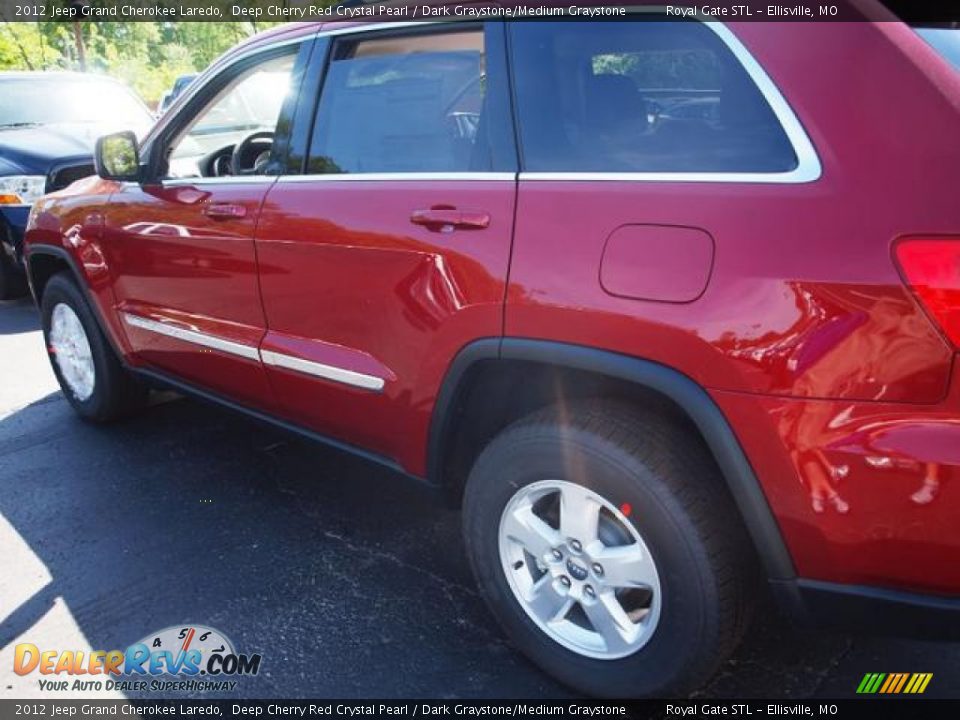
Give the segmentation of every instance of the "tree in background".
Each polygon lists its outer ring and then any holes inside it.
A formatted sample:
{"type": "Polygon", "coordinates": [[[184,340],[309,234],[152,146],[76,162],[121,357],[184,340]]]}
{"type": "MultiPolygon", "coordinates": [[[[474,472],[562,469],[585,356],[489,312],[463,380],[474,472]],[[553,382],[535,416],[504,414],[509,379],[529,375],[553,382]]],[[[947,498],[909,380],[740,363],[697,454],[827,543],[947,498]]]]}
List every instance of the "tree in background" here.
{"type": "Polygon", "coordinates": [[[280,23],[272,22],[146,22],[95,21],[71,22],[7,22],[8,18],[0,17],[0,70],[82,70],[84,65],[87,71],[108,74],[124,80],[150,104],[155,104],[178,76],[201,71],[215,58],[245,37],[280,23]]]}

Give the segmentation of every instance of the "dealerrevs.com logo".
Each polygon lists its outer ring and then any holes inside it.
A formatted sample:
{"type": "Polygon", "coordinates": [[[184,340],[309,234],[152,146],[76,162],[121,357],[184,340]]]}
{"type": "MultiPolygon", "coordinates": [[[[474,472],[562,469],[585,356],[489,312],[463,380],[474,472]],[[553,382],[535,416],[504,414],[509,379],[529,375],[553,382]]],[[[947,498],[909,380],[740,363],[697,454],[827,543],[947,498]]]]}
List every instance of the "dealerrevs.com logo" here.
{"type": "Polygon", "coordinates": [[[44,691],[114,690],[119,691],[203,691],[210,690],[233,691],[237,684],[235,677],[258,675],[262,655],[237,653],[231,641],[216,629],[200,625],[167,628],[152,634],[122,650],[96,651],[41,649],[31,643],[21,643],[15,647],[14,672],[21,676],[38,673],[39,688],[44,691]]]}

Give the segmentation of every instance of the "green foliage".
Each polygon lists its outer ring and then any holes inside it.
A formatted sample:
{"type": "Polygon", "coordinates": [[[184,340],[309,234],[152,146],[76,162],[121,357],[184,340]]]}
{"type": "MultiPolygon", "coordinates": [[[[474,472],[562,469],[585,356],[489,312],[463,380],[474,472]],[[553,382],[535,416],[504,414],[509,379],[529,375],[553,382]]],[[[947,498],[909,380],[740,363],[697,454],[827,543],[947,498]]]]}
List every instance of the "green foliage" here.
{"type": "Polygon", "coordinates": [[[652,51],[640,53],[615,53],[598,55],[593,58],[593,73],[598,74],[618,74],[630,76],[638,87],[648,89],[663,89],[678,88],[708,90],[719,86],[719,69],[715,54],[707,50],[690,49],[686,50],[652,51]]]}
{"type": "Polygon", "coordinates": [[[25,70],[40,70],[61,68],[62,53],[59,48],[62,42],[68,35],[65,27],[59,26],[49,28],[49,32],[45,32],[38,23],[16,22],[1,22],[0,27],[0,70],[20,69],[25,70]]]}
{"type": "Polygon", "coordinates": [[[154,105],[171,86],[177,76],[201,71],[222,53],[246,37],[280,23],[272,22],[182,22],[64,21],[8,22],[0,18],[0,70],[85,70],[117,76],[136,90],[149,104],[154,105]],[[81,47],[84,57],[81,62],[81,47]]]}

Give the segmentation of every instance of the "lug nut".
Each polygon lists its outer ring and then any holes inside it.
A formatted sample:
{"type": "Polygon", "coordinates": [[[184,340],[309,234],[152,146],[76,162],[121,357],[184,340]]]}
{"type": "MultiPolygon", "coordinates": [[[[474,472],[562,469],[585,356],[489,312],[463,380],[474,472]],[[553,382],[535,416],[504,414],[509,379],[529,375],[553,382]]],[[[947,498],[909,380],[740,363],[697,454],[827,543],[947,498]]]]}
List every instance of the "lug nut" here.
{"type": "Polygon", "coordinates": [[[599,563],[595,563],[592,565],[592,569],[595,575],[599,576],[603,576],[604,572],[603,567],[599,563]]]}
{"type": "Polygon", "coordinates": [[[560,579],[561,584],[565,587],[569,588],[571,586],[571,582],[569,578],[565,576],[561,576],[560,579]]]}
{"type": "Polygon", "coordinates": [[[573,550],[578,553],[582,551],[582,547],[580,542],[575,539],[570,540],[570,545],[573,550]]]}
{"type": "Polygon", "coordinates": [[[552,552],[553,558],[558,561],[562,560],[563,559],[563,555],[561,551],[555,548],[552,552]]]}
{"type": "Polygon", "coordinates": [[[584,592],[588,597],[593,598],[595,597],[595,592],[591,585],[586,585],[584,588],[584,592]]]}

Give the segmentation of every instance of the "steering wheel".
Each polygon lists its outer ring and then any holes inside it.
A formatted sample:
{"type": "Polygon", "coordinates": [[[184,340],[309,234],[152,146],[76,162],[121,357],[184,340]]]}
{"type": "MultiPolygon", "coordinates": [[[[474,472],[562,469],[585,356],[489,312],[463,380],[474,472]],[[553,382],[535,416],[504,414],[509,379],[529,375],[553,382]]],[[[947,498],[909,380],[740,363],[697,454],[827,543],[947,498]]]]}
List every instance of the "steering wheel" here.
{"type": "Polygon", "coordinates": [[[234,175],[249,175],[253,174],[257,171],[258,167],[243,168],[241,163],[250,150],[251,146],[255,141],[268,139],[272,140],[274,136],[274,132],[270,131],[257,131],[248,135],[235,145],[231,158],[231,165],[234,175]]]}

